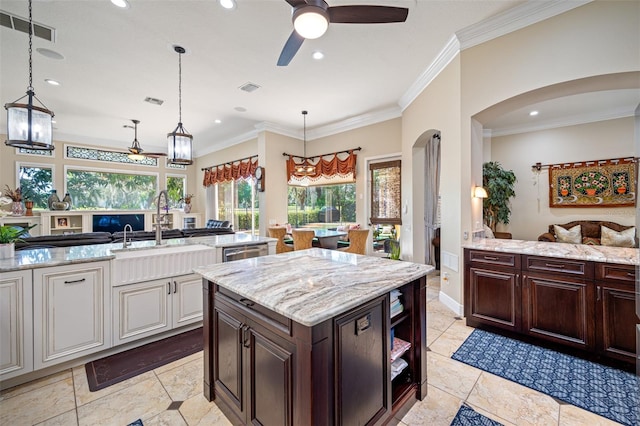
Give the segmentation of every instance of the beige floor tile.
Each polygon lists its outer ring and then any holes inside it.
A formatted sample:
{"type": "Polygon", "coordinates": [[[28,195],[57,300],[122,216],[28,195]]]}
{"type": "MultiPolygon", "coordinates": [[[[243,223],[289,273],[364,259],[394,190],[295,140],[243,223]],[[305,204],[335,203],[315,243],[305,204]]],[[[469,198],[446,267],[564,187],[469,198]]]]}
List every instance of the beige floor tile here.
{"type": "Polygon", "coordinates": [[[184,401],[193,396],[203,392],[204,365],[202,360],[196,360],[178,367],[157,376],[173,401],[184,401]]]}
{"type": "Polygon", "coordinates": [[[427,359],[427,375],[429,384],[461,399],[465,400],[476,383],[482,371],[475,368],[433,352],[428,352],[427,359]]]}
{"type": "Polygon", "coordinates": [[[144,426],[187,426],[187,424],[183,418],[178,410],[169,410],[161,413],[151,418],[147,419],[142,419],[144,426]]]}
{"type": "Polygon", "coordinates": [[[74,409],[40,423],[35,426],[78,426],[77,414],[76,410],[74,409]]]}
{"type": "MultiPolygon", "coordinates": [[[[446,314],[436,311],[432,310],[431,311],[428,305],[427,310],[427,327],[433,329],[437,330],[442,331],[446,330],[455,320],[453,315],[446,314]]],[[[430,305],[437,302],[429,302],[429,306],[430,305]]]]}
{"type": "Polygon", "coordinates": [[[562,426],[581,426],[585,425],[594,426],[611,426],[618,425],[618,423],[572,405],[560,405],[560,420],[559,424],[562,426]]]}
{"type": "Polygon", "coordinates": [[[432,343],[438,339],[443,333],[443,331],[427,327],[427,346],[430,347],[432,343]]]}
{"type": "MultiPolygon", "coordinates": [[[[437,338],[435,342],[429,344],[429,348],[434,352],[449,357],[456,351],[472,332],[474,328],[466,326],[464,320],[457,320],[437,338]]],[[[428,336],[427,339],[429,341],[428,336]]]]}
{"type": "Polygon", "coordinates": [[[61,372],[57,373],[17,386],[4,390],[0,392],[0,401],[43,387],[49,384],[68,379],[71,377],[71,370],[69,369],[61,372]]]}
{"type": "Polygon", "coordinates": [[[151,418],[165,411],[171,402],[169,397],[157,378],[150,379],[127,388],[115,393],[110,394],[82,406],[78,407],[78,416],[79,424],[88,426],[101,425],[125,425],[139,418],[151,418]]]}
{"type": "Polygon", "coordinates": [[[115,393],[128,388],[134,385],[156,377],[152,371],[147,372],[115,384],[94,392],[90,392],[84,365],[73,369],[74,386],[75,390],[76,404],[79,407],[108,395],[115,393]]]}
{"type": "Polygon", "coordinates": [[[430,312],[437,312],[449,317],[454,318],[458,315],[444,304],[438,300],[435,300],[430,302],[427,305],[427,311],[430,312]]]}
{"type": "Polygon", "coordinates": [[[439,288],[429,287],[427,287],[427,302],[434,301],[432,300],[437,300],[439,296],[439,288]]]}
{"type": "Polygon", "coordinates": [[[449,425],[455,416],[462,402],[460,398],[445,392],[433,386],[428,386],[427,397],[422,401],[417,402],[405,416],[401,422],[410,426],[417,425],[449,425]]]}
{"type": "Polygon", "coordinates": [[[159,375],[173,369],[189,363],[196,360],[203,362],[203,350],[196,353],[180,359],[173,362],[157,368],[153,370],[156,375],[159,375]]]}
{"type": "Polygon", "coordinates": [[[14,397],[0,401],[0,425],[30,425],[39,423],[57,416],[68,411],[75,409],[73,385],[73,379],[69,377],[66,379],[54,382],[29,392],[20,394],[14,397]]]}
{"type": "Polygon", "coordinates": [[[551,397],[518,384],[485,372],[483,372],[467,399],[470,404],[517,425],[558,425],[559,415],[559,404],[551,397]]]}
{"type": "Polygon", "coordinates": [[[189,426],[198,425],[200,424],[205,425],[209,424],[214,425],[229,425],[231,424],[221,412],[215,403],[207,401],[205,397],[201,394],[185,400],[179,410],[189,426]]]}

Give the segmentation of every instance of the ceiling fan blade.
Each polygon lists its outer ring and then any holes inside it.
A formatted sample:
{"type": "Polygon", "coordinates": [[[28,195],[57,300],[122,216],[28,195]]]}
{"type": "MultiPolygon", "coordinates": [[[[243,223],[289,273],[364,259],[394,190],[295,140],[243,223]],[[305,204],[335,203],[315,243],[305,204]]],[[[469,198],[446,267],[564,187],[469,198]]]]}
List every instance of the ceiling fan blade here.
{"type": "Polygon", "coordinates": [[[408,14],[408,9],[400,7],[381,6],[371,5],[353,5],[349,6],[341,6],[329,7],[328,11],[331,23],[359,23],[363,24],[374,23],[385,23],[402,22],[406,21],[408,14]]]}
{"type": "Polygon", "coordinates": [[[294,30],[288,39],[284,46],[280,56],[277,63],[278,66],[287,66],[293,58],[301,46],[304,40],[305,39],[301,36],[294,30]]]}
{"type": "Polygon", "coordinates": [[[168,155],[165,153],[160,153],[162,152],[154,153],[149,153],[145,152],[141,154],[144,155],[146,157],[156,158],[161,157],[165,157],[168,155]]]}
{"type": "Polygon", "coordinates": [[[308,3],[304,0],[285,0],[287,3],[293,7],[294,7],[308,3]]]}

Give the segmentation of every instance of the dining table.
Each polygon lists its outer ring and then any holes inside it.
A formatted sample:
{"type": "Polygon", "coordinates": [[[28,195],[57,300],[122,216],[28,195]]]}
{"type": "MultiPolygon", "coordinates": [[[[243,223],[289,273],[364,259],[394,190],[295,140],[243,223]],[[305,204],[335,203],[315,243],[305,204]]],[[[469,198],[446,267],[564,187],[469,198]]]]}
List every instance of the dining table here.
{"type": "Polygon", "coordinates": [[[346,231],[342,231],[321,229],[314,229],[315,235],[321,248],[332,249],[337,249],[339,238],[349,235],[346,231]]]}

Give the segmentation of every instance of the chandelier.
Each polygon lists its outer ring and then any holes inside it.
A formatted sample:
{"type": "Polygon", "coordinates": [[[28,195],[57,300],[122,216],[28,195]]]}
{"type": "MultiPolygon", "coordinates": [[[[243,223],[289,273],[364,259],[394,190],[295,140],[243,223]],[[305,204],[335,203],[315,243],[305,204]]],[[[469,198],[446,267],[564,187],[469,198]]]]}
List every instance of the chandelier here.
{"type": "Polygon", "coordinates": [[[7,111],[7,139],[5,142],[6,146],[35,150],[53,151],[55,148],[52,141],[52,120],[54,113],[46,108],[42,102],[36,97],[32,84],[33,75],[32,64],[32,39],[33,33],[32,10],[32,1],[29,0],[28,4],[29,12],[29,30],[28,34],[29,44],[29,83],[26,94],[28,98],[27,104],[19,103],[25,96],[12,103],[4,104],[7,111]],[[42,106],[36,106],[32,103],[34,99],[39,102],[42,106]]]}
{"type": "Polygon", "coordinates": [[[309,160],[306,155],[306,116],[308,113],[308,111],[304,110],[302,111],[303,119],[303,136],[304,148],[303,146],[304,153],[303,162],[295,167],[295,172],[293,173],[297,176],[306,176],[315,174],[315,166],[311,164],[309,160]]]}
{"type": "Polygon", "coordinates": [[[181,98],[181,56],[187,51],[182,47],[175,44],[174,49],[179,55],[179,121],[177,126],[172,132],[167,134],[168,142],[168,163],[180,165],[189,165],[193,164],[192,153],[192,144],[193,136],[188,133],[183,127],[182,119],[181,98]]]}

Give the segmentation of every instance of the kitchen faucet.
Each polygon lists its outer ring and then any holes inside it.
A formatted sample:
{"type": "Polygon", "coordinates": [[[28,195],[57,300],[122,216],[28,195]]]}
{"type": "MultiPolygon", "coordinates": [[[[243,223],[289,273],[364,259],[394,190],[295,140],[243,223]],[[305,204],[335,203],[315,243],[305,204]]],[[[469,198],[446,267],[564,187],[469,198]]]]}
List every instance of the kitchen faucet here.
{"type": "Polygon", "coordinates": [[[127,227],[131,233],[133,232],[132,227],[130,224],[126,224],[124,227],[123,234],[123,249],[128,247],[127,236],[127,227]]]}
{"type": "Polygon", "coordinates": [[[168,206],[168,195],[167,190],[161,190],[158,196],[157,201],[156,232],[156,245],[162,245],[162,231],[160,211],[161,209],[161,199],[164,194],[165,206],[168,206]]]}

